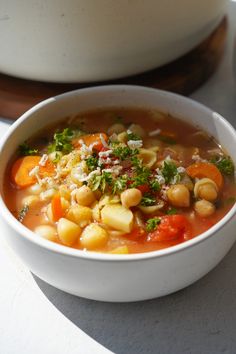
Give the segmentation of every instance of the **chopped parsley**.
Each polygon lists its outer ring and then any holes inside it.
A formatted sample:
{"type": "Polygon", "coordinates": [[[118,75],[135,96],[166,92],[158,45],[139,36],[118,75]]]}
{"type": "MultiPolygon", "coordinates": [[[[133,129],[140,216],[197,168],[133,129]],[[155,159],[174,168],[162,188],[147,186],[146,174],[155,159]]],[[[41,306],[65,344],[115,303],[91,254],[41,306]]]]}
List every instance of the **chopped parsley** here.
{"type": "Polygon", "coordinates": [[[155,230],[160,223],[161,221],[161,219],[157,217],[153,218],[151,218],[147,220],[146,225],[146,230],[149,232],[151,232],[155,230]]]}
{"type": "Polygon", "coordinates": [[[48,152],[50,153],[56,151],[60,151],[66,154],[72,151],[73,147],[71,143],[71,141],[74,136],[74,132],[69,128],[65,128],[62,132],[56,132],[54,135],[54,140],[48,147],[48,152]]]}
{"type": "Polygon", "coordinates": [[[22,209],[20,211],[17,219],[18,219],[19,222],[22,222],[29,210],[29,205],[25,204],[27,205],[24,205],[22,209]]]}
{"type": "Polygon", "coordinates": [[[131,162],[134,170],[134,174],[131,179],[132,183],[131,183],[130,187],[135,187],[133,188],[143,185],[147,185],[149,182],[149,178],[151,174],[151,170],[148,168],[142,165],[142,160],[141,160],[136,156],[135,156],[131,158],[131,162]]]}
{"type": "Polygon", "coordinates": [[[157,192],[160,191],[160,187],[161,189],[159,182],[155,179],[153,179],[149,181],[149,184],[150,188],[153,192],[157,192]]]}
{"type": "Polygon", "coordinates": [[[114,194],[119,193],[126,189],[127,185],[128,177],[127,175],[122,175],[124,176],[117,177],[114,182],[112,188],[112,193],[114,194]]]}
{"type": "Polygon", "coordinates": [[[130,140],[137,141],[141,140],[140,136],[139,136],[136,134],[132,132],[127,132],[127,136],[128,142],[130,140]]]}
{"type": "Polygon", "coordinates": [[[124,160],[132,157],[138,154],[139,152],[139,150],[137,149],[132,149],[126,146],[125,147],[121,146],[116,146],[118,147],[114,147],[113,151],[113,155],[117,157],[118,158],[123,161],[124,160]]]}
{"type": "Polygon", "coordinates": [[[180,178],[180,174],[178,173],[177,166],[171,161],[164,161],[164,166],[162,167],[161,172],[165,180],[165,182],[166,184],[175,183],[179,182],[180,178]]]}
{"type": "Polygon", "coordinates": [[[144,193],[144,194],[141,200],[141,205],[144,206],[152,206],[156,204],[156,197],[149,193],[144,193]]]}
{"type": "Polygon", "coordinates": [[[55,156],[53,160],[53,163],[55,163],[59,162],[62,156],[60,152],[56,151],[55,154],[55,156]]]}
{"type": "Polygon", "coordinates": [[[91,156],[90,156],[85,160],[88,168],[89,172],[94,171],[98,166],[98,157],[96,153],[95,153],[91,156]]]}
{"type": "Polygon", "coordinates": [[[91,183],[91,187],[92,191],[99,190],[104,193],[105,189],[108,187],[112,186],[113,181],[112,174],[109,172],[104,172],[103,170],[102,175],[95,175],[92,179],[90,183],[91,183]]]}
{"type": "Polygon", "coordinates": [[[169,208],[166,213],[168,215],[173,215],[177,214],[177,209],[175,208],[169,208]]]}
{"type": "Polygon", "coordinates": [[[223,157],[216,157],[212,158],[210,162],[211,162],[216,165],[216,166],[220,171],[222,174],[230,176],[234,174],[234,172],[235,168],[233,162],[230,157],[225,156],[223,157]]]}
{"type": "Polygon", "coordinates": [[[38,149],[34,149],[29,146],[25,141],[24,143],[20,144],[19,147],[19,153],[21,156],[25,156],[34,155],[38,154],[38,149]]]}
{"type": "Polygon", "coordinates": [[[132,183],[131,183],[130,187],[131,187],[135,188],[142,185],[147,185],[149,181],[150,180],[148,180],[151,173],[151,172],[148,168],[144,167],[142,167],[136,170],[136,175],[131,178],[132,183]]]}
{"type": "Polygon", "coordinates": [[[133,167],[140,168],[142,167],[142,160],[136,156],[132,156],[134,157],[131,157],[131,163],[133,167]]]}

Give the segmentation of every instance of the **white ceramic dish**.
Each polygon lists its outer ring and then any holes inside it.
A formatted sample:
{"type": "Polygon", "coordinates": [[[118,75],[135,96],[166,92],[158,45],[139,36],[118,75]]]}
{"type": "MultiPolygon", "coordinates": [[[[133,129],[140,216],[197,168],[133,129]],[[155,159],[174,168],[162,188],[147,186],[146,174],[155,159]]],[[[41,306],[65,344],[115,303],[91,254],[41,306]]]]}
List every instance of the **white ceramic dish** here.
{"type": "MultiPolygon", "coordinates": [[[[149,253],[128,255],[116,255],[89,253],[59,245],[43,239],[30,231],[17,221],[8,210],[4,203],[0,198],[0,210],[6,228],[1,232],[14,250],[35,274],[47,282],[67,292],[91,299],[109,301],[134,301],[148,299],[165,295],[178,290],[192,283],[204,275],[219,263],[232,246],[236,239],[235,224],[236,204],[222,220],[206,232],[195,238],[179,245],[166,249],[149,253]]],[[[44,101],[31,109],[12,125],[1,142],[0,151],[1,168],[0,173],[0,192],[2,196],[4,174],[8,161],[20,143],[32,134],[45,127],[49,122],[54,122],[66,116],[98,107],[112,107],[116,106],[157,108],[174,116],[179,117],[201,127],[217,138],[236,162],[235,152],[236,140],[236,133],[232,126],[221,116],[200,104],[184,97],[166,92],[142,87],[128,86],[104,86],[70,92],[44,101]]]]}
{"type": "Polygon", "coordinates": [[[0,23],[0,46],[1,50],[0,61],[0,72],[29,79],[58,82],[83,82],[112,79],[142,72],[162,65],[173,60],[187,52],[197,45],[209,35],[219,23],[226,11],[227,0],[180,0],[176,1],[156,0],[108,0],[72,0],[68,1],[60,0],[25,0],[17,1],[1,0],[0,23]]]}

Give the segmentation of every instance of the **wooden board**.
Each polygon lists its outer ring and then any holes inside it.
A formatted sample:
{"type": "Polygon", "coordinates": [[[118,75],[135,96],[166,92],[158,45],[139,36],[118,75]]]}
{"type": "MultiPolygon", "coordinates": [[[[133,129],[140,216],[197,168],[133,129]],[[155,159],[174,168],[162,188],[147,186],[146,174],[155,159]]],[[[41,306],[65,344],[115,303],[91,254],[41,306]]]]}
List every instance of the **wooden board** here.
{"type": "Polygon", "coordinates": [[[182,57],[169,64],[153,70],[138,75],[110,81],[85,84],[59,84],[38,82],[20,79],[5,75],[0,74],[0,116],[12,119],[17,119],[23,113],[37,103],[44,99],[61,93],[79,88],[102,84],[129,84],[140,85],[158,88],[188,95],[196,89],[202,84],[213,74],[217,67],[224,51],[227,29],[227,20],[226,16],[212,34],[197,47],[182,57]]]}

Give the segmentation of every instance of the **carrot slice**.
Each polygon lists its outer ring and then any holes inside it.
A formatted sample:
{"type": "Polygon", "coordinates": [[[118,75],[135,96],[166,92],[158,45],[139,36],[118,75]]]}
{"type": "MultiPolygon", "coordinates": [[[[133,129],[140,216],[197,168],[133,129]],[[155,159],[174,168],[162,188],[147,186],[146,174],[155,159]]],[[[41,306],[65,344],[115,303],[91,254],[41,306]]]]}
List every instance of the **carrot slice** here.
{"type": "Polygon", "coordinates": [[[61,198],[59,194],[56,194],[53,198],[51,203],[51,207],[53,219],[54,222],[58,221],[58,220],[64,216],[64,212],[63,211],[61,202],[61,198]]]}
{"type": "Polygon", "coordinates": [[[222,188],[223,184],[223,177],[221,173],[217,167],[214,164],[205,162],[198,162],[191,165],[186,168],[186,171],[189,176],[193,178],[203,178],[205,177],[210,179],[214,181],[220,190],[222,188]]]}
{"type": "Polygon", "coordinates": [[[45,166],[38,165],[41,159],[41,156],[26,156],[16,160],[13,165],[11,171],[11,178],[14,183],[20,188],[25,188],[37,182],[37,180],[35,176],[34,175],[30,176],[30,172],[34,167],[39,166],[39,177],[43,178],[47,176],[52,176],[54,173],[55,168],[52,162],[47,160],[45,166]]]}
{"type": "MultiPolygon", "coordinates": [[[[85,144],[87,146],[93,145],[94,149],[98,150],[99,152],[104,146],[102,141],[103,138],[106,143],[108,140],[108,136],[104,133],[94,133],[96,134],[92,134],[81,136],[81,138],[79,140],[81,139],[85,144]],[[102,135],[102,139],[101,138],[102,135]]],[[[80,147],[81,145],[78,140],[74,140],[73,143],[74,147],[80,147]]]]}

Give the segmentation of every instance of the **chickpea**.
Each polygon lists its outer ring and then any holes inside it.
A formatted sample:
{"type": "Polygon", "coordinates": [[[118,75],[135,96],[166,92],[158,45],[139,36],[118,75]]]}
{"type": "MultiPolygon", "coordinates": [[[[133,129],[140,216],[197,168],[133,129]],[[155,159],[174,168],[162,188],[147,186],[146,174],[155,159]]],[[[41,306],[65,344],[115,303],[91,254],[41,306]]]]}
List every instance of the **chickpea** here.
{"type": "Polygon", "coordinates": [[[181,184],[177,184],[170,187],[167,192],[167,196],[169,201],[173,206],[180,207],[189,207],[190,203],[190,194],[189,190],[185,185],[181,184]]]}
{"type": "Polygon", "coordinates": [[[108,235],[107,231],[97,224],[96,223],[92,223],[84,229],[81,235],[80,240],[80,244],[85,248],[90,250],[99,248],[104,247],[108,240],[108,235]]]}
{"type": "Polygon", "coordinates": [[[61,218],[58,222],[57,227],[58,236],[62,243],[69,246],[75,243],[78,239],[81,233],[81,229],[80,226],[73,222],[65,218],[61,218]]]}
{"type": "Polygon", "coordinates": [[[88,206],[92,204],[95,200],[96,199],[94,194],[93,192],[88,186],[84,185],[77,190],[76,195],[76,200],[78,203],[79,204],[83,206],[88,206]]]}
{"type": "Polygon", "coordinates": [[[133,206],[135,206],[139,204],[142,198],[142,194],[140,190],[136,188],[131,188],[122,192],[120,196],[122,205],[127,208],[129,208],[133,206]]]}
{"type": "Polygon", "coordinates": [[[210,216],[215,212],[215,208],[214,204],[213,204],[209,201],[202,199],[204,200],[200,200],[196,202],[195,201],[194,208],[195,210],[198,215],[202,217],[206,217],[210,216]]]}
{"type": "Polygon", "coordinates": [[[112,125],[108,128],[107,133],[110,135],[114,134],[118,134],[124,131],[125,129],[124,125],[119,123],[116,123],[112,125]]]}
{"type": "Polygon", "coordinates": [[[34,230],[34,232],[42,237],[51,241],[55,241],[57,239],[56,235],[56,231],[55,227],[54,227],[50,225],[39,225],[41,226],[37,226],[34,230]]]}
{"type": "Polygon", "coordinates": [[[207,184],[200,185],[198,189],[198,196],[199,198],[207,200],[212,202],[216,200],[218,195],[217,191],[214,185],[210,183],[209,184],[205,183],[207,184]]]}
{"type": "Polygon", "coordinates": [[[88,207],[78,205],[74,205],[70,207],[66,214],[66,218],[78,224],[82,228],[89,224],[92,220],[92,209],[88,207]]]}
{"type": "Polygon", "coordinates": [[[101,214],[99,206],[99,203],[97,201],[91,206],[92,210],[92,214],[93,220],[97,221],[98,222],[102,221],[101,220],[101,214]]]}

